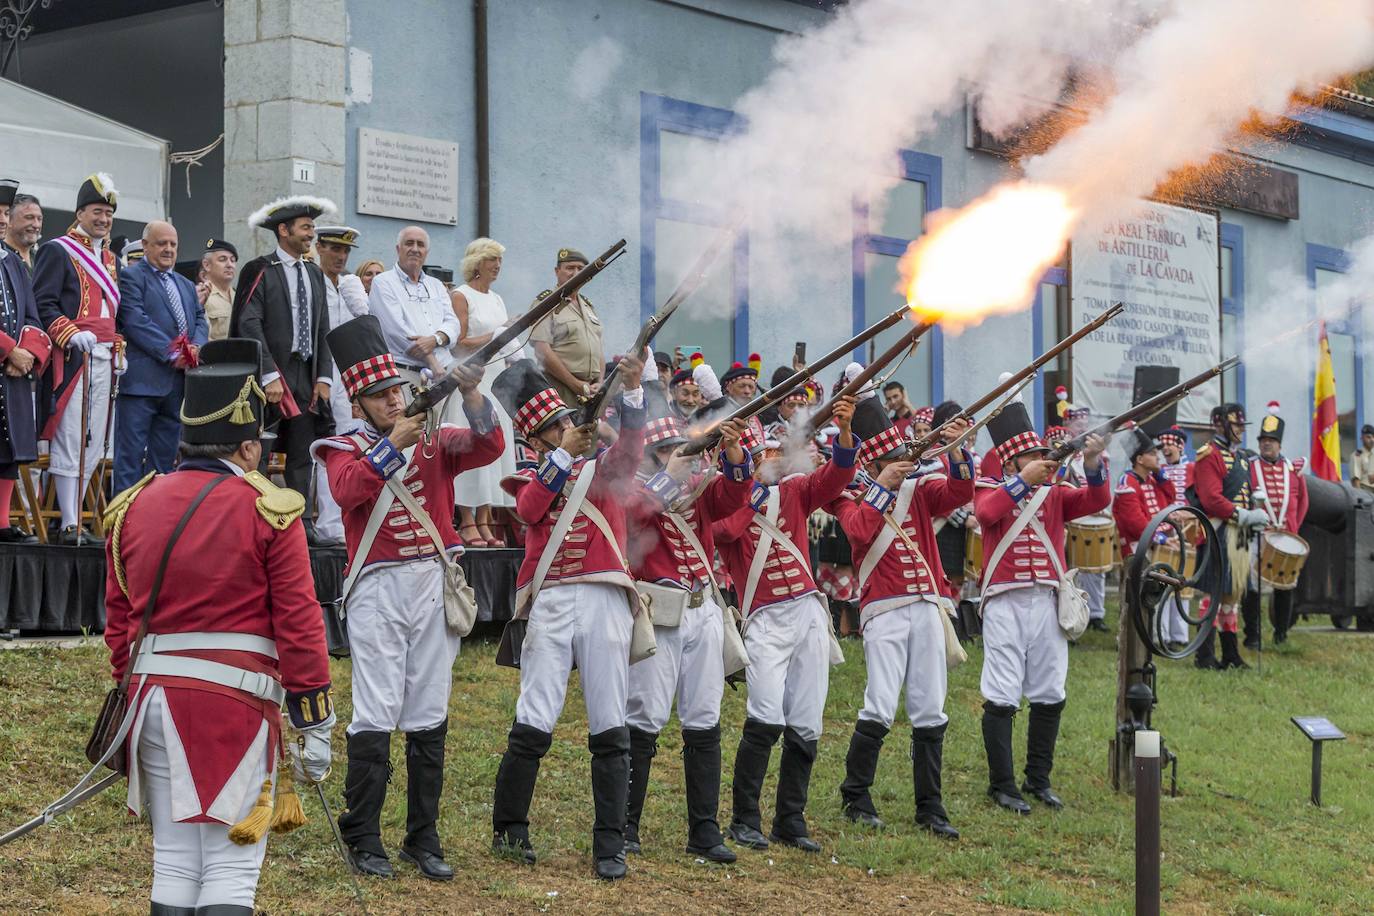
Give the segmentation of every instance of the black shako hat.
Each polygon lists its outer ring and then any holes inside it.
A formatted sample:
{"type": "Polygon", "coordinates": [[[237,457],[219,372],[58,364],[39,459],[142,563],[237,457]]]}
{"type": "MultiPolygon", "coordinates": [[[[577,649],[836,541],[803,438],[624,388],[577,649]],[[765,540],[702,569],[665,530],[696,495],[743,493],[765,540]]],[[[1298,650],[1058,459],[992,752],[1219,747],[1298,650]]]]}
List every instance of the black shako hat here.
{"type": "Polygon", "coordinates": [[[854,436],[861,441],[859,460],[861,464],[896,456],[903,446],[902,435],[887,413],[879,397],[866,397],[856,404],[851,423],[851,430],[854,436]]]}
{"type": "Polygon", "coordinates": [[[360,395],[374,395],[406,382],[397,369],[391,352],[385,342],[378,317],[369,314],[354,318],[330,330],[327,336],[327,342],[350,401],[360,395]]]}
{"type": "Polygon", "coordinates": [[[1132,463],[1142,454],[1158,447],[1158,442],[1143,429],[1137,426],[1132,428],[1126,432],[1124,443],[1125,452],[1128,459],[1132,463]]]}
{"type": "Polygon", "coordinates": [[[180,415],[182,425],[181,440],[189,444],[226,445],[262,438],[262,422],[266,398],[257,378],[260,364],[260,344],[252,339],[231,338],[207,342],[200,350],[198,366],[186,371],[184,393],[180,415]]]}
{"type": "Polygon", "coordinates": [[[994,452],[1000,462],[1005,463],[1022,454],[1034,451],[1048,452],[1048,448],[1037,433],[1031,421],[1024,403],[1013,401],[1005,406],[1000,412],[989,420],[987,428],[994,444],[994,452]]]}
{"type": "Polygon", "coordinates": [[[19,182],[15,179],[10,179],[0,179],[0,206],[8,207],[12,205],[19,188],[19,182]]]}

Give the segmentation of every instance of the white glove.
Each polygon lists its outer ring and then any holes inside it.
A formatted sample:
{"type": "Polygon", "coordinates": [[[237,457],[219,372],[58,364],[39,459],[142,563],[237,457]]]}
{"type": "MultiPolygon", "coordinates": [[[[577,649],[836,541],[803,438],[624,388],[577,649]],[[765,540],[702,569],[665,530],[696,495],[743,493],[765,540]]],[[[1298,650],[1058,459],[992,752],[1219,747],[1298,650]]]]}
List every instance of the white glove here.
{"type": "Polygon", "coordinates": [[[123,376],[128,370],[128,364],[127,355],[122,353],[114,353],[112,359],[112,369],[115,376],[123,376]]]}
{"type": "Polygon", "coordinates": [[[1237,509],[1234,519],[1241,528],[1256,529],[1265,527],[1269,522],[1269,517],[1263,509],[1237,509]]]}
{"type": "Polygon", "coordinates": [[[83,353],[89,353],[98,345],[98,337],[92,332],[83,330],[78,332],[71,337],[67,346],[83,353]]]}
{"type": "Polygon", "coordinates": [[[289,744],[293,761],[293,773],[296,779],[316,783],[322,782],[330,772],[331,758],[331,732],[336,720],[335,716],[332,712],[328,719],[314,726],[298,731],[295,740],[289,744]]]}

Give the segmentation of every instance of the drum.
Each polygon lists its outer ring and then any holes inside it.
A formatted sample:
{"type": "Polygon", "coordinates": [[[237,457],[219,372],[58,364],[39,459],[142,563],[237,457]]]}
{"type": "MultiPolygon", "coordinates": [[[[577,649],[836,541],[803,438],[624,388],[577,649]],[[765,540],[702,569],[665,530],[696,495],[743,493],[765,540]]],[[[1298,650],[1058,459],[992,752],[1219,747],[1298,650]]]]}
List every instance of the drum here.
{"type": "Polygon", "coordinates": [[[965,579],[976,584],[981,582],[983,567],[983,542],[981,530],[977,528],[965,528],[965,544],[964,575],[965,579]]]}
{"type": "Polygon", "coordinates": [[[1086,572],[1108,572],[1114,564],[1117,551],[1116,543],[1117,535],[1115,521],[1111,516],[1096,515],[1078,518],[1067,522],[1066,557],[1068,566],[1086,572]]]}
{"type": "Polygon", "coordinates": [[[1296,587],[1298,579],[1309,553],[1309,546],[1305,540],[1293,533],[1276,529],[1267,529],[1261,537],[1259,578],[1262,584],[1277,590],[1291,590],[1296,587]]]}
{"type": "MultiPolygon", "coordinates": [[[[1152,562],[1165,563],[1177,572],[1180,578],[1190,581],[1196,573],[1198,560],[1198,550],[1194,548],[1190,544],[1185,562],[1180,565],[1180,548],[1158,543],[1150,551],[1150,558],[1152,562]]],[[[1192,598],[1193,590],[1186,589],[1180,592],[1180,597],[1187,599],[1192,598]]]]}

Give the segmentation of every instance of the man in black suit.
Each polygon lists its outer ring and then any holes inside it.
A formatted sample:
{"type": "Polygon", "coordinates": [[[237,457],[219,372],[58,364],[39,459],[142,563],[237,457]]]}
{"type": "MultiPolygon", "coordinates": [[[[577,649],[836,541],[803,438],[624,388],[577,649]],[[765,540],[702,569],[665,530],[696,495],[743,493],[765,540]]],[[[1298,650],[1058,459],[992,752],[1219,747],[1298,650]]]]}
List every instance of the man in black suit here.
{"type": "MultiPolygon", "coordinates": [[[[314,219],[335,208],[329,200],[302,196],[279,199],[250,216],[249,225],[274,232],[277,250],[243,264],[233,306],[229,336],[255,339],[261,343],[263,380],[269,414],[267,424],[277,423],[277,449],[286,454],[285,484],[308,498],[312,461],[308,450],[313,441],[333,434],[330,400],[332,361],[325,338],[330,329],[323,273],[317,264],[303,260],[314,241],[314,219]]],[[[307,533],[313,537],[313,527],[307,523],[307,533]]]]}

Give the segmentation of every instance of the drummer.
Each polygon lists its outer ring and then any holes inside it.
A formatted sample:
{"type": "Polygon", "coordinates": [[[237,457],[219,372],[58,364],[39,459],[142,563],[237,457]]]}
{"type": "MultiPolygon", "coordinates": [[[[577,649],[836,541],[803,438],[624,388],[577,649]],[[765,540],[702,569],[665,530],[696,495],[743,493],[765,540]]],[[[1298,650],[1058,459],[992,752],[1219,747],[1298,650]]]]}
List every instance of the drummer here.
{"type": "MultiPolygon", "coordinates": [[[[1081,570],[1077,578],[1077,583],[1088,596],[1090,616],[1089,629],[1104,632],[1109,632],[1105,617],[1106,573],[1081,570]]],[[[1089,431],[1091,427],[1090,410],[1086,407],[1077,407],[1066,401],[1064,405],[1063,415],[1068,438],[1080,436],[1089,431]]],[[[1060,484],[1081,488],[1087,483],[1083,456],[1081,452],[1074,455],[1061,472],[1060,484]]]]}
{"type": "MultiPolygon", "coordinates": [[[[1287,460],[1280,451],[1286,422],[1279,414],[1279,402],[1271,401],[1268,406],[1268,413],[1261,422],[1258,438],[1259,460],[1251,462],[1251,475],[1255,501],[1268,515],[1270,528],[1297,534],[1307,513],[1308,492],[1303,473],[1305,458],[1287,460]]],[[[1259,649],[1260,644],[1261,584],[1258,577],[1261,537],[1253,543],[1250,583],[1242,608],[1245,648],[1259,649]]],[[[1293,621],[1293,590],[1274,589],[1270,614],[1276,644],[1284,642],[1293,621]]]]}
{"type": "MultiPolygon", "coordinates": [[[[1179,507],[1186,505],[1185,495],[1191,464],[1186,455],[1187,433],[1176,425],[1161,433],[1157,437],[1162,457],[1161,470],[1173,485],[1175,493],[1173,507],[1179,507]]],[[[1190,638],[1189,627],[1186,618],[1191,616],[1190,598],[1184,597],[1189,592],[1183,592],[1174,603],[1169,601],[1163,637],[1171,644],[1187,644],[1190,638]]],[[[1196,523],[1191,523],[1189,527],[1196,531],[1196,523]]]]}

